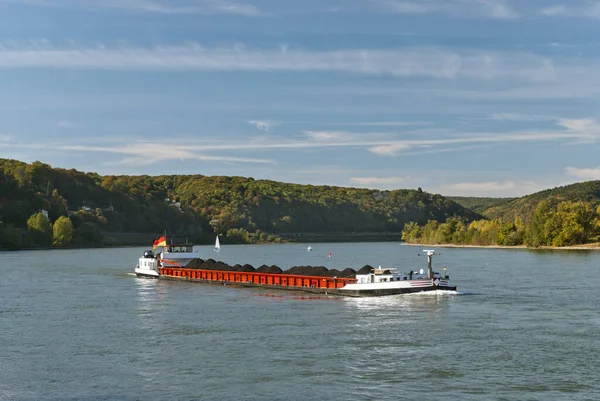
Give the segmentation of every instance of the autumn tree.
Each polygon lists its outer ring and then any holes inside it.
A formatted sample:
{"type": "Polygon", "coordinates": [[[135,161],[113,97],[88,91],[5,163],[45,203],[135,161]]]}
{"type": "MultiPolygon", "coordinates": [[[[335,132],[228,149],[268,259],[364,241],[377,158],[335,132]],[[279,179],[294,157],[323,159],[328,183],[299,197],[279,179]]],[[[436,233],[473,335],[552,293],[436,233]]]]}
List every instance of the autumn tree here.
{"type": "Polygon", "coordinates": [[[53,226],[53,245],[59,247],[68,245],[72,241],[73,237],[73,226],[71,220],[65,216],[60,216],[55,222],[53,226]]]}
{"type": "Polygon", "coordinates": [[[552,246],[565,246],[585,243],[594,230],[593,224],[595,216],[595,212],[589,203],[581,201],[577,202],[568,201],[559,203],[555,212],[550,215],[545,225],[546,235],[552,246]]]}
{"type": "Polygon", "coordinates": [[[421,229],[416,222],[409,222],[405,224],[403,231],[402,229],[402,234],[401,239],[408,243],[412,243],[419,242],[421,235],[421,229]]]}
{"type": "Polygon", "coordinates": [[[27,227],[33,241],[35,245],[50,246],[52,239],[52,227],[48,219],[44,213],[39,212],[30,216],[30,217],[27,221],[27,227]]]}

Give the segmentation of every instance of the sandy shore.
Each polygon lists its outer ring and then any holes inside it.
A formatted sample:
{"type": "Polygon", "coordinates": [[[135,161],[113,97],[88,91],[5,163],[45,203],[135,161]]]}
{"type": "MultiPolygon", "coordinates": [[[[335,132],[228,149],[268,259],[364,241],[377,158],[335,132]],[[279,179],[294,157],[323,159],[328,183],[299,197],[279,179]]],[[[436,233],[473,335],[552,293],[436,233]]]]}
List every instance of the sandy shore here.
{"type": "Polygon", "coordinates": [[[447,244],[429,244],[409,243],[405,243],[405,245],[418,247],[445,248],[471,248],[494,249],[518,249],[541,250],[600,250],[600,243],[582,244],[582,245],[559,247],[546,246],[535,248],[531,248],[524,245],[514,246],[486,245],[469,245],[447,244]]]}

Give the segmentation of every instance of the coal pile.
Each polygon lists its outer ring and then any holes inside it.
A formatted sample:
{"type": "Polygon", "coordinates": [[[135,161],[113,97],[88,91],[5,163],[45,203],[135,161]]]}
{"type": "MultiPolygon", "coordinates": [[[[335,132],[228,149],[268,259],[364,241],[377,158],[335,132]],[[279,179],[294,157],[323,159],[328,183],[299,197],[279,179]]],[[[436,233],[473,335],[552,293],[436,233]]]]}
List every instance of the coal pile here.
{"type": "MultiPolygon", "coordinates": [[[[244,264],[244,265],[240,267],[238,271],[241,272],[255,272],[256,270],[252,265],[248,264],[244,264]]],[[[237,264],[236,266],[238,266],[237,264]]]]}
{"type": "Polygon", "coordinates": [[[199,259],[194,259],[189,263],[187,267],[194,269],[199,269],[201,265],[205,264],[204,263],[204,260],[197,258],[199,259]]]}
{"type": "Polygon", "coordinates": [[[295,266],[290,269],[286,271],[286,274],[300,275],[315,276],[328,276],[328,269],[323,266],[295,266]]]}
{"type": "Polygon", "coordinates": [[[374,269],[373,267],[369,265],[365,265],[357,272],[356,273],[356,274],[360,274],[362,275],[372,273],[374,269]]]}
{"type": "Polygon", "coordinates": [[[288,270],[284,271],[279,267],[275,265],[265,265],[255,268],[249,264],[242,265],[238,264],[232,266],[220,261],[216,261],[213,259],[208,259],[205,261],[201,259],[195,259],[187,266],[190,268],[216,271],[237,272],[255,272],[273,274],[285,274],[305,276],[333,277],[344,278],[353,278],[357,274],[367,274],[373,270],[372,266],[367,265],[357,272],[351,268],[347,268],[342,271],[335,269],[328,269],[324,266],[294,266],[288,270]]]}
{"type": "Polygon", "coordinates": [[[280,274],[284,271],[282,269],[275,265],[270,266],[264,265],[263,265],[256,269],[256,272],[263,273],[276,274],[280,274]]]}
{"type": "Polygon", "coordinates": [[[351,268],[347,268],[342,271],[340,271],[336,269],[331,269],[327,271],[326,276],[330,277],[345,278],[354,278],[356,274],[357,274],[355,270],[351,268]]]}
{"type": "Polygon", "coordinates": [[[236,271],[234,268],[234,267],[222,262],[217,262],[212,266],[212,270],[225,271],[236,271]]]}

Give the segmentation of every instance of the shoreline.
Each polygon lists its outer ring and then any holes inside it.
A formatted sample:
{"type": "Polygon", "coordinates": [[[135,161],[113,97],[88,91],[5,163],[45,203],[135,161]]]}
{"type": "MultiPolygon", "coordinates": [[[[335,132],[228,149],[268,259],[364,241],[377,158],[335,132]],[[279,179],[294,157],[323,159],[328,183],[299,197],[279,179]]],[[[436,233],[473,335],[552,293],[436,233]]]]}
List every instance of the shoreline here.
{"type": "MultiPolygon", "coordinates": [[[[477,245],[455,244],[442,244],[414,243],[400,242],[399,245],[405,246],[439,248],[456,248],[489,249],[502,249],[539,250],[577,250],[600,251],[600,243],[593,243],[561,247],[545,246],[536,248],[528,247],[524,245],[511,246],[493,245],[477,245]]],[[[43,247],[33,248],[28,248],[10,249],[0,248],[0,252],[27,251],[56,250],[93,249],[128,248],[134,248],[147,246],[147,244],[130,244],[118,245],[110,244],[112,245],[90,246],[43,247]]],[[[389,243],[394,241],[312,241],[313,244],[341,243],[385,242],[389,243]]],[[[287,244],[305,244],[310,242],[299,242],[287,241],[289,242],[274,243],[268,242],[264,243],[230,244],[228,245],[264,245],[287,244]]],[[[195,244],[199,246],[212,244],[195,244]]]]}
{"type": "Polygon", "coordinates": [[[579,250],[600,251],[600,243],[585,244],[561,247],[549,246],[544,246],[535,248],[522,245],[513,246],[491,245],[471,245],[449,244],[432,244],[410,243],[402,243],[405,245],[420,247],[454,248],[497,249],[518,249],[535,251],[536,250],[579,250]]]}

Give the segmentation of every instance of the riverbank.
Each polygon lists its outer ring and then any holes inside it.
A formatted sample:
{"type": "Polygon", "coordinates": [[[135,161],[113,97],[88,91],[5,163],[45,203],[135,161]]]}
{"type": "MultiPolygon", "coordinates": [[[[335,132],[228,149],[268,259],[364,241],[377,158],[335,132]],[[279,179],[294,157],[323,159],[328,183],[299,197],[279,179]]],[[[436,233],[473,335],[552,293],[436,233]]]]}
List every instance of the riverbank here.
{"type": "Polygon", "coordinates": [[[431,244],[409,243],[403,243],[406,245],[423,247],[442,248],[472,248],[495,249],[515,249],[538,250],[600,250],[600,243],[581,244],[581,245],[559,247],[549,246],[545,246],[534,248],[523,245],[513,246],[487,245],[472,245],[450,244],[431,244]]]}
{"type": "MultiPolygon", "coordinates": [[[[225,236],[220,235],[221,245],[241,245],[245,244],[252,245],[263,245],[279,243],[304,243],[308,244],[325,243],[349,243],[372,242],[400,242],[400,234],[393,232],[325,232],[323,233],[278,233],[270,234],[276,236],[276,241],[261,241],[254,235],[250,238],[250,242],[245,243],[237,242],[233,242],[225,236]]],[[[159,236],[155,233],[125,233],[103,232],[103,243],[97,245],[89,244],[83,245],[72,244],[62,247],[19,247],[12,249],[0,248],[0,251],[64,249],[102,248],[140,247],[144,246],[151,247],[152,242],[159,236]]],[[[216,234],[211,233],[203,236],[202,238],[190,239],[184,235],[177,235],[175,238],[182,241],[189,241],[195,245],[212,245],[216,234]]]]}

